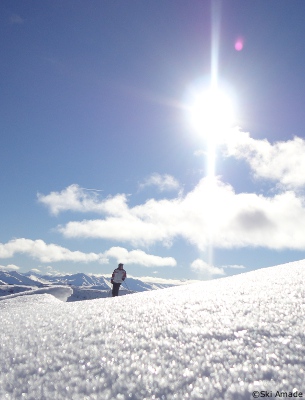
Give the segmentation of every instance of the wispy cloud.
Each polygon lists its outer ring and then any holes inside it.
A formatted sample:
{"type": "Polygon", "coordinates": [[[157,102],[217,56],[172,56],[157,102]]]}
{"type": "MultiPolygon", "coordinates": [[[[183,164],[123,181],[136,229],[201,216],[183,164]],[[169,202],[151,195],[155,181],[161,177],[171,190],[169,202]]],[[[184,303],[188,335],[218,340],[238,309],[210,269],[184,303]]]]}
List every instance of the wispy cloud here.
{"type": "Polygon", "coordinates": [[[168,174],[161,175],[157,173],[152,174],[152,175],[145,179],[143,183],[140,183],[139,188],[143,189],[150,186],[156,186],[158,190],[162,192],[167,191],[178,190],[180,189],[180,185],[178,181],[172,176],[168,174]]]}
{"type": "MultiPolygon", "coordinates": [[[[120,247],[113,247],[103,253],[86,253],[78,251],[73,251],[55,244],[47,244],[41,240],[34,240],[21,238],[10,241],[4,244],[0,243],[0,258],[10,258],[19,253],[25,254],[44,263],[65,261],[90,263],[88,262],[98,262],[102,264],[108,264],[110,258],[114,258],[118,262],[123,262],[127,264],[135,264],[147,267],[175,266],[176,262],[174,258],[170,257],[161,257],[145,253],[143,250],[134,250],[128,251],[127,249],[120,247]]],[[[13,269],[14,265],[10,267],[13,269]]]]}
{"type": "Polygon", "coordinates": [[[17,24],[19,25],[24,23],[24,19],[19,15],[15,14],[12,14],[10,18],[10,23],[13,24],[17,24]]]}
{"type": "Polygon", "coordinates": [[[246,267],[242,265],[224,265],[226,266],[222,266],[222,268],[233,269],[245,269],[246,267]]]}

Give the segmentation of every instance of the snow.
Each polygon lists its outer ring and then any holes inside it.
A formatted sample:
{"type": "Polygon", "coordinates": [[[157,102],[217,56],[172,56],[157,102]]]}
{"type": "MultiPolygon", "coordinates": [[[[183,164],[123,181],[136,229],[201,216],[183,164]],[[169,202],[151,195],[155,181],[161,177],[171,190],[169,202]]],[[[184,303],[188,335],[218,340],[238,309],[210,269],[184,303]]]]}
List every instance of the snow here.
{"type": "Polygon", "coordinates": [[[42,286],[42,285],[39,281],[31,279],[28,277],[15,271],[6,272],[0,270],[0,280],[6,283],[7,284],[12,284],[33,286],[42,286]]]}
{"type": "Polygon", "coordinates": [[[103,277],[90,276],[83,273],[76,273],[78,274],[59,276],[50,277],[44,276],[45,280],[48,280],[47,279],[52,282],[62,284],[64,283],[69,285],[78,286],[103,286],[105,290],[106,289],[110,287],[111,285],[109,281],[108,281],[103,277]]]}
{"type": "Polygon", "coordinates": [[[0,297],[0,301],[11,299],[17,297],[32,295],[45,294],[49,294],[60,300],[65,302],[72,295],[73,291],[73,289],[69,287],[61,286],[54,286],[50,287],[47,287],[39,289],[35,289],[31,290],[23,291],[9,295],[3,296],[0,297]]]}
{"type": "Polygon", "coordinates": [[[17,285],[11,285],[13,284],[8,285],[0,282],[0,299],[1,301],[1,296],[6,296],[10,295],[14,293],[18,293],[32,290],[38,288],[35,286],[17,285]]]}
{"type": "MultiPolygon", "coordinates": [[[[112,291],[111,289],[105,290],[99,290],[91,288],[73,286],[72,288],[73,292],[72,295],[66,300],[69,302],[88,300],[103,298],[112,297],[112,291]]],[[[133,294],[136,292],[129,291],[123,288],[120,288],[119,292],[119,296],[123,296],[127,294],[133,294]]]]}
{"type": "Polygon", "coordinates": [[[69,303],[63,302],[48,294],[40,294],[6,298],[0,302],[1,323],[0,398],[12,400],[62,400],[95,399],[99,400],[190,399],[236,400],[251,399],[253,391],[271,391],[274,398],[277,391],[300,391],[305,398],[305,325],[304,321],[305,301],[305,261],[301,261],[220,279],[161,290],[149,291],[121,297],[99,299],[69,303]]]}

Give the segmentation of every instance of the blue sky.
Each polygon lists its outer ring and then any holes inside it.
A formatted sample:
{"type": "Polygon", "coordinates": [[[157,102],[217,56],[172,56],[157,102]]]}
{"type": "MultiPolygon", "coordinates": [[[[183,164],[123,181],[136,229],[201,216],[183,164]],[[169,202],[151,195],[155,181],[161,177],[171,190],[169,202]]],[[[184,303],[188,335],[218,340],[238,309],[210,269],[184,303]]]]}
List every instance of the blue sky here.
{"type": "Polygon", "coordinates": [[[224,276],[305,258],[305,240],[302,228],[305,221],[305,165],[304,114],[305,6],[303,1],[267,1],[246,2],[239,0],[214,3],[214,9],[209,1],[43,1],[4,1],[0,5],[0,45],[2,57],[0,63],[0,186],[0,264],[2,268],[24,271],[34,268],[42,271],[110,273],[119,261],[124,261],[129,274],[140,277],[147,276],[162,279],[204,279],[224,276]],[[207,139],[193,129],[187,117],[188,97],[191,90],[211,80],[212,30],[218,25],[218,78],[236,102],[236,124],[218,146],[215,176],[207,178],[207,139]],[[234,49],[238,38],[244,39],[241,52],[234,49]]]}

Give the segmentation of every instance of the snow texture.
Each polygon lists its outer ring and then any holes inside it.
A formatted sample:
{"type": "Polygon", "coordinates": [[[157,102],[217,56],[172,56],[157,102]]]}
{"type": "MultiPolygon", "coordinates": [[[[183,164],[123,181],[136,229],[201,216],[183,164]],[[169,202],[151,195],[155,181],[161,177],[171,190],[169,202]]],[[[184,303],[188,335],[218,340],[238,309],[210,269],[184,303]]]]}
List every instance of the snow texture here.
{"type": "Polygon", "coordinates": [[[303,261],[211,281],[120,297],[65,303],[48,294],[26,295],[14,298],[7,298],[0,302],[1,325],[0,399],[19,400],[82,400],[86,399],[109,400],[180,399],[235,400],[252,399],[252,392],[269,391],[269,397],[275,397],[277,391],[292,392],[297,390],[305,395],[305,325],[304,321],[305,301],[304,287],[305,281],[305,262],[303,261]]]}

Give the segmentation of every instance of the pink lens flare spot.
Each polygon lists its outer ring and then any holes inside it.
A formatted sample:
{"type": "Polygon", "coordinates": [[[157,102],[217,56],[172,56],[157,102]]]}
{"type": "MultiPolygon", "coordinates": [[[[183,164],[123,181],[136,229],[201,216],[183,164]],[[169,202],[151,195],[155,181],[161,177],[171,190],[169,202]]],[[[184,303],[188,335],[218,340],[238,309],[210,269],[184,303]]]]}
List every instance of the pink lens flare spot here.
{"type": "Polygon", "coordinates": [[[239,38],[238,38],[235,43],[235,50],[237,51],[241,51],[243,49],[244,43],[243,39],[239,38]]]}

